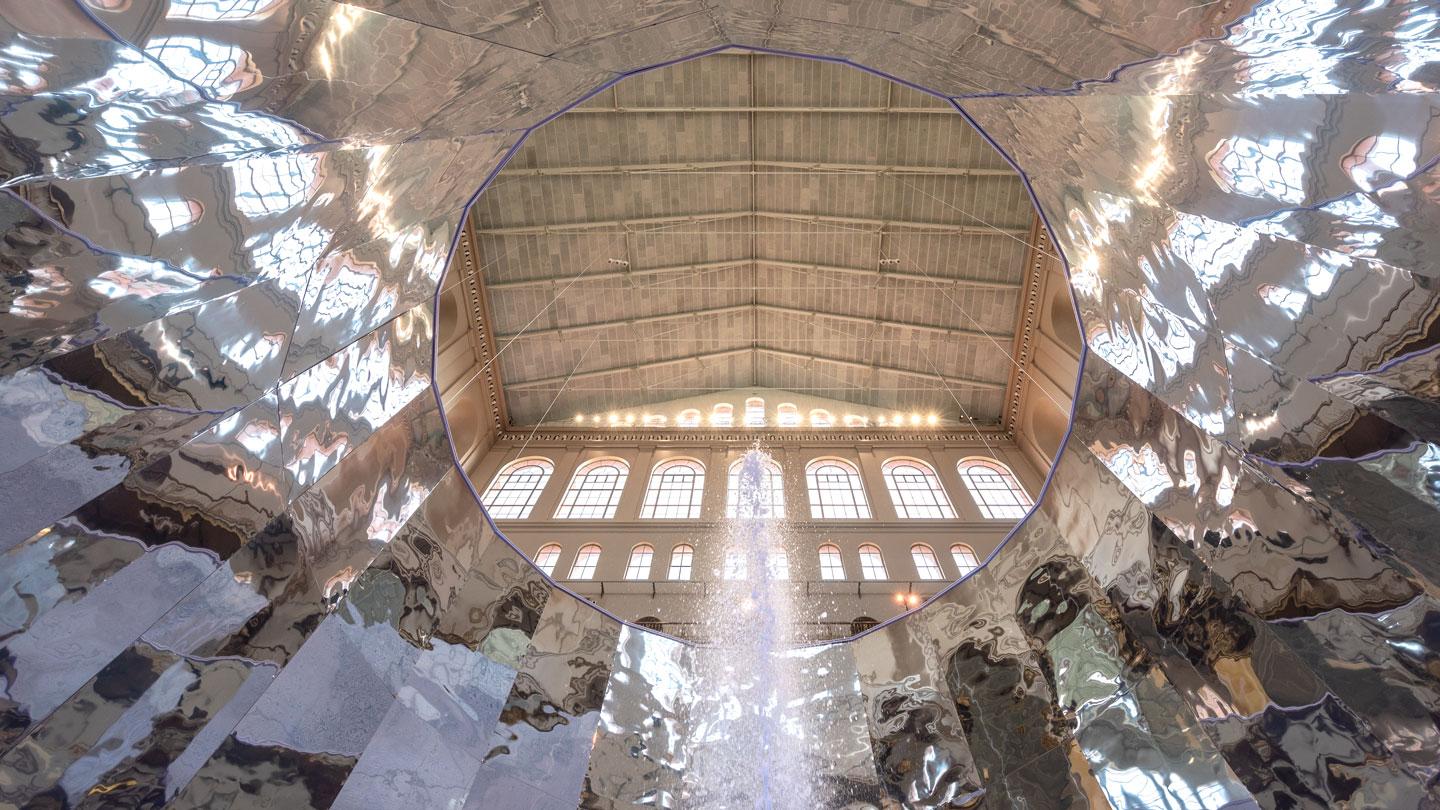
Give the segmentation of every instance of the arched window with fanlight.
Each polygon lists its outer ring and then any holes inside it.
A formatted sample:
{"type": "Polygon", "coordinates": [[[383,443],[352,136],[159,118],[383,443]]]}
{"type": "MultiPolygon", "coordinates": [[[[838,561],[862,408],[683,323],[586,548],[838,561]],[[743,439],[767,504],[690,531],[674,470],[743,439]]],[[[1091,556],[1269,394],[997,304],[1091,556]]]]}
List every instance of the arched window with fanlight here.
{"type": "Polygon", "coordinates": [[[615,516],[628,473],[628,465],[620,459],[605,458],[593,460],[581,465],[573,476],[555,516],[559,519],[610,519],[615,516]]]}
{"type": "Polygon", "coordinates": [[[888,575],[881,551],[878,546],[871,544],[865,544],[860,546],[858,550],[861,566],[861,572],[864,579],[871,580],[888,580],[888,575]]]}
{"type": "Polygon", "coordinates": [[[718,403],[713,406],[710,421],[711,426],[715,427],[726,428],[734,427],[734,406],[729,403],[718,403]]]}
{"type": "Polygon", "coordinates": [[[555,568],[558,563],[562,550],[559,544],[552,543],[544,546],[537,551],[534,558],[535,566],[546,574],[553,576],[555,568]]]}
{"type": "Polygon", "coordinates": [[[702,415],[699,409],[692,408],[683,410],[677,415],[677,423],[680,427],[689,428],[700,427],[702,420],[702,415]]]}
{"type": "Polygon", "coordinates": [[[482,496],[482,502],[493,520],[527,519],[552,474],[554,466],[547,458],[521,458],[504,466],[496,475],[482,496]]]}
{"type": "Polygon", "coordinates": [[[805,468],[812,519],[869,519],[871,514],[862,480],[856,466],[847,461],[831,458],[821,458],[813,461],[805,468]]]}
{"type": "Polygon", "coordinates": [[[834,426],[834,418],[830,411],[823,409],[811,409],[809,416],[809,420],[811,427],[822,428],[828,428],[834,426]]]}
{"type": "Polygon", "coordinates": [[[576,580],[586,580],[593,579],[601,556],[601,547],[596,544],[587,544],[579,550],[570,570],[569,579],[576,580]]]}
{"type": "Polygon", "coordinates": [[[830,581],[845,580],[845,573],[843,561],[839,547],[833,544],[823,544],[818,550],[821,578],[830,581]]]}
{"type": "Polygon", "coordinates": [[[653,468],[640,514],[641,519],[698,519],[701,514],[705,473],[703,464],[693,459],[679,458],[662,461],[653,468]]]}
{"type": "Polygon", "coordinates": [[[742,472],[747,461],[743,458],[730,465],[727,486],[727,517],[749,517],[769,519],[784,519],[785,510],[782,471],[780,465],[772,459],[764,460],[757,473],[755,500],[742,503],[742,472]]]}
{"type": "Polygon", "coordinates": [[[793,403],[780,403],[777,407],[777,422],[780,427],[798,427],[801,423],[801,414],[798,406],[793,403]]]}
{"type": "Polygon", "coordinates": [[[955,511],[933,468],[919,460],[907,458],[891,458],[882,465],[883,476],[898,517],[905,519],[955,519],[955,511]]]}
{"type": "Polygon", "coordinates": [[[958,463],[959,474],[967,489],[984,517],[988,519],[1021,519],[1033,506],[1033,501],[1020,484],[1009,467],[993,459],[987,458],[967,458],[958,463]]]}
{"type": "Polygon", "coordinates": [[[653,546],[646,544],[638,544],[631,551],[623,577],[628,580],[644,580],[649,578],[654,554],[653,546]]]}
{"type": "Polygon", "coordinates": [[[686,544],[678,544],[672,550],[667,577],[671,581],[689,581],[692,577],[694,550],[693,546],[686,544]]]}
{"type": "Polygon", "coordinates": [[[849,627],[851,635],[857,635],[870,629],[875,627],[880,623],[876,619],[866,616],[861,616],[852,620],[849,627]]]}
{"type": "Polygon", "coordinates": [[[764,427],[766,423],[765,400],[759,397],[752,397],[745,400],[744,423],[745,427],[764,427]]]}
{"type": "Polygon", "coordinates": [[[963,577],[976,569],[980,563],[974,549],[964,544],[955,544],[950,547],[950,552],[957,568],[959,576],[963,577]]]}
{"type": "Polygon", "coordinates": [[[938,559],[930,546],[923,544],[914,544],[911,548],[911,556],[919,578],[923,580],[937,580],[944,579],[944,575],[938,559]]]}

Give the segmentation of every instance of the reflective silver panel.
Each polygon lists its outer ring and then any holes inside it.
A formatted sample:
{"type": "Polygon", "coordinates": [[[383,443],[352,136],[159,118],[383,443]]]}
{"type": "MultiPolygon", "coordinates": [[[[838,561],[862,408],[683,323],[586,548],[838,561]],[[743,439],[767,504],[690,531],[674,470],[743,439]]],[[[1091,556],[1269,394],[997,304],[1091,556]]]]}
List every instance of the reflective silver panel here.
{"type": "Polygon", "coordinates": [[[616,621],[552,585],[494,533],[452,460],[431,385],[432,297],[468,200],[528,129],[625,72],[730,44],[846,59],[951,97],[1023,169],[1067,265],[1089,348],[1071,432],[1038,507],[991,563],[914,614],[853,642],[792,652],[806,697],[792,711],[816,741],[815,773],[833,807],[1417,807],[1433,805],[1440,729],[1434,528],[1440,500],[1440,206],[1440,20],[1428,2],[1088,3],[562,2],[539,4],[437,0],[69,0],[0,8],[0,270],[0,503],[0,804],[88,807],[688,807],[704,804],[708,736],[696,723],[695,649],[616,621]]]}

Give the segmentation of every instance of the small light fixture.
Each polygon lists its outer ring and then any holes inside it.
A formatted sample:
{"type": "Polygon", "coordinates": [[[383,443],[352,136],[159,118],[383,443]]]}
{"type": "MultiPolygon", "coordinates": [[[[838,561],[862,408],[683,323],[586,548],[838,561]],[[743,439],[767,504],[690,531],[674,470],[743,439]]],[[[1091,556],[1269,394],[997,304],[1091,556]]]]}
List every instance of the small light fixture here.
{"type": "Polygon", "coordinates": [[[912,413],[910,416],[910,424],[913,426],[917,426],[921,424],[921,415],[918,413],[912,413]]]}
{"type": "Polygon", "coordinates": [[[575,417],[575,424],[582,424],[584,421],[584,415],[577,413],[575,417]]]}
{"type": "Polygon", "coordinates": [[[877,424],[880,426],[885,426],[887,423],[886,416],[882,415],[877,417],[877,424]]]}
{"type": "Polygon", "coordinates": [[[932,413],[928,415],[927,420],[927,424],[933,427],[937,425],[939,420],[937,415],[932,413]]]}
{"type": "Polygon", "coordinates": [[[631,414],[626,414],[624,421],[627,426],[635,424],[636,418],[632,412],[631,414]]]}

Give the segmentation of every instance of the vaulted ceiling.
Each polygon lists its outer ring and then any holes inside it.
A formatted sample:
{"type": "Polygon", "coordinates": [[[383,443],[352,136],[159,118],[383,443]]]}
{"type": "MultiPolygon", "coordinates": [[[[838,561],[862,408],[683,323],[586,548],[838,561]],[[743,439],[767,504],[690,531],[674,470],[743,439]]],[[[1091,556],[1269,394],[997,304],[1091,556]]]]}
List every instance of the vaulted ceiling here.
{"type": "Polygon", "coordinates": [[[1019,177],[961,116],[939,99],[843,65],[742,52],[717,54],[628,78],[535,132],[494,181],[475,208],[472,222],[507,411],[516,426],[571,418],[571,414],[653,406],[675,399],[746,387],[782,389],[854,403],[859,408],[932,412],[955,424],[996,425],[1015,383],[1013,356],[1035,214],[1019,177]]]}

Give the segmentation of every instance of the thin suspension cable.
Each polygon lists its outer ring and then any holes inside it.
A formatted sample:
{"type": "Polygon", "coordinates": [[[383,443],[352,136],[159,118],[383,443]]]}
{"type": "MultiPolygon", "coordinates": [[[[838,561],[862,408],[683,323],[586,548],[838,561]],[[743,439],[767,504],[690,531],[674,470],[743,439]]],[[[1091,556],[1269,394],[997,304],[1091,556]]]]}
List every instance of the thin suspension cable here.
{"type": "Polygon", "coordinates": [[[908,187],[931,199],[960,213],[973,221],[1042,254],[1060,261],[1060,257],[1043,249],[1023,238],[1014,235],[994,224],[926,191],[913,184],[906,182],[903,177],[895,175],[887,175],[887,177],[898,180],[908,187]]]}
{"type": "MultiPolygon", "coordinates": [[[[505,345],[499,348],[492,357],[484,363],[479,371],[483,372],[496,362],[508,347],[525,334],[535,321],[557,301],[582,277],[599,262],[604,253],[595,256],[577,275],[573,277],[557,292],[550,299],[517,333],[509,338],[505,345]]],[[[613,245],[613,238],[607,246],[613,245]]]]}
{"type": "Polygon", "coordinates": [[[541,417],[535,424],[519,451],[519,457],[524,457],[525,450],[538,431],[540,426],[545,423],[551,410],[564,392],[570,380],[576,373],[588,355],[589,351],[594,345],[594,340],[581,355],[565,380],[550,401],[541,417]]]}
{"type": "MultiPolygon", "coordinates": [[[[966,318],[995,346],[1017,371],[1020,375],[1031,382],[1033,387],[1037,389],[1063,413],[1071,409],[1057,401],[1016,359],[1011,352],[993,337],[981,324],[953,299],[945,289],[941,288],[937,290],[966,318]]],[[[922,266],[915,262],[896,245],[891,245],[900,253],[905,254],[906,262],[914,266],[928,277],[930,273],[922,266]]]]}

